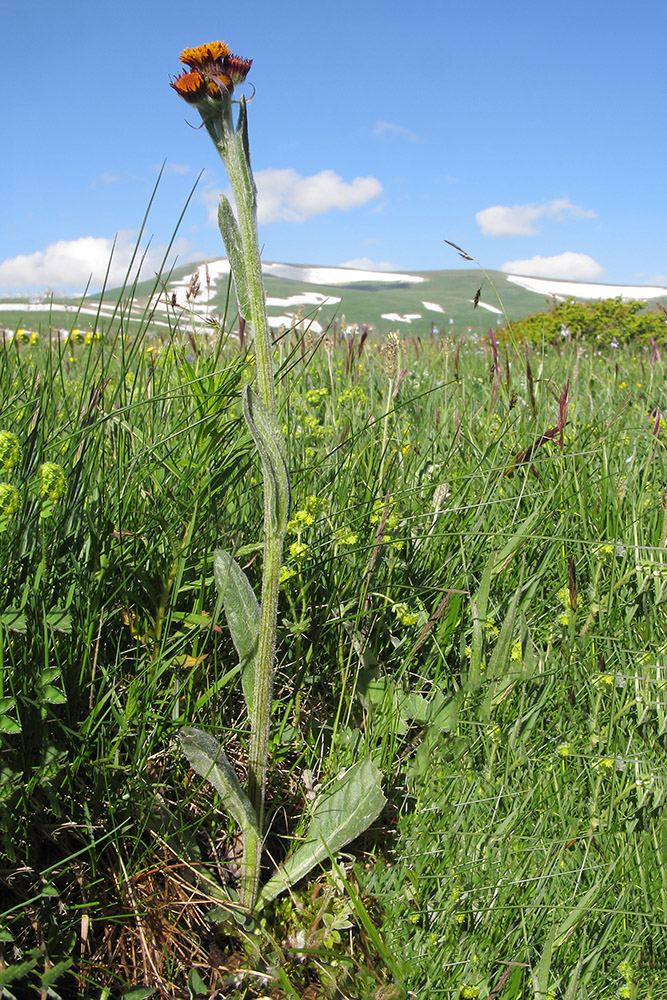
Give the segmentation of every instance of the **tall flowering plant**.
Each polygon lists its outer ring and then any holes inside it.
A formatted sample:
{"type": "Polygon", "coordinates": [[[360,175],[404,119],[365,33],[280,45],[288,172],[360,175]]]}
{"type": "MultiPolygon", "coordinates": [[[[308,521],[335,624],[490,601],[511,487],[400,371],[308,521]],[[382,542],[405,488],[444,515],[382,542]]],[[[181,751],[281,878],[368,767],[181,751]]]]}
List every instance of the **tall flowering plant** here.
{"type": "Polygon", "coordinates": [[[248,912],[273,898],[363,831],[378,815],[384,803],[379,773],[370,759],[359,761],[317,802],[301,844],[260,891],[259,884],[263,838],[266,777],[281,564],[290,504],[290,486],[284,437],[277,416],[272,341],[267,317],[257,230],[257,192],[250,165],[246,98],[233,99],[235,88],[245,80],[253,62],[232,54],[225,42],[218,41],[184,50],[180,57],[184,69],[170,83],[177,94],[196,109],[226,168],[235,202],[236,214],[224,194],[219,198],[218,221],[232,272],[240,315],[249,324],[254,338],[257,385],[243,389],[243,414],[261,459],[264,493],[263,558],[261,601],[257,600],[251,584],[231,553],[219,548],[214,554],[214,576],[240,663],[242,684],[250,721],[248,785],[244,791],[222,747],[207,733],[188,726],[181,731],[182,746],[192,768],[213,784],[242,833],[243,847],[239,902],[248,912]]]}

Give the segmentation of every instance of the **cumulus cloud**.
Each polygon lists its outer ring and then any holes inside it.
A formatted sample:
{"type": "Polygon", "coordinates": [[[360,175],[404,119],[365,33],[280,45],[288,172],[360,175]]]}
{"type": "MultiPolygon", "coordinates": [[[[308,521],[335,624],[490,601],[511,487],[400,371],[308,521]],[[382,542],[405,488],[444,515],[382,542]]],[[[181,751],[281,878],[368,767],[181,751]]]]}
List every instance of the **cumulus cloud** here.
{"type": "Polygon", "coordinates": [[[387,261],[382,261],[376,262],[367,257],[362,257],[349,260],[339,265],[341,267],[361,270],[395,272],[397,267],[387,261]]]}
{"type": "Polygon", "coordinates": [[[508,206],[496,205],[477,212],[475,218],[485,236],[531,236],[538,235],[539,229],[536,224],[541,218],[553,218],[559,221],[569,218],[596,218],[596,213],[592,210],[588,210],[572,204],[568,199],[557,199],[545,203],[508,206]]]}
{"type": "MultiPolygon", "coordinates": [[[[117,234],[116,241],[110,238],[89,236],[68,241],[62,240],[51,244],[44,249],[6,259],[0,262],[0,288],[11,290],[41,289],[48,288],[82,291],[90,280],[89,291],[99,290],[103,285],[106,273],[109,268],[108,286],[115,288],[123,283],[136,246],[136,232],[124,231],[117,234]]],[[[143,256],[142,275],[147,278],[160,268],[165,248],[154,247],[138,253],[133,268],[135,274],[143,256]]]]}
{"type": "Polygon", "coordinates": [[[406,127],[393,122],[379,120],[374,127],[374,135],[384,137],[386,136],[404,139],[413,143],[418,141],[418,137],[413,131],[406,127]]]}
{"type": "Polygon", "coordinates": [[[589,255],[569,251],[561,254],[549,257],[536,256],[529,259],[509,261],[502,265],[501,270],[506,273],[526,276],[584,281],[600,279],[604,273],[604,268],[589,255]]]}
{"type": "MultiPolygon", "coordinates": [[[[345,211],[365,204],[382,193],[382,185],[374,176],[357,177],[348,183],[332,170],[325,170],[305,177],[292,168],[277,169],[268,168],[254,173],[257,188],[258,218],[259,223],[280,222],[302,222],[314,216],[327,213],[334,209],[345,211]]],[[[217,221],[218,192],[209,190],[201,196],[208,207],[209,219],[217,221]]]]}
{"type": "Polygon", "coordinates": [[[326,213],[334,209],[345,211],[365,204],[382,193],[382,186],[378,180],[371,176],[355,178],[348,183],[332,170],[324,170],[309,176],[301,176],[294,168],[278,169],[270,168],[256,172],[255,179],[258,190],[258,221],[262,223],[277,221],[301,222],[313,216],[326,213]]]}

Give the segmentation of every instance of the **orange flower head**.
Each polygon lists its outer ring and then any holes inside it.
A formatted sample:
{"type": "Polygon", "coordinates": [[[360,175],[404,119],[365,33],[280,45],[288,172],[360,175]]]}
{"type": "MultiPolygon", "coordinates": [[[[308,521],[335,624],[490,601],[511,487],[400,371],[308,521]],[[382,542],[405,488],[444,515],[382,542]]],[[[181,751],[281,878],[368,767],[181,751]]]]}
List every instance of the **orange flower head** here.
{"type": "Polygon", "coordinates": [[[222,60],[230,53],[229,47],[224,42],[218,41],[207,44],[184,49],[180,56],[180,61],[191,68],[210,72],[216,68],[220,68],[222,60]]]}
{"type": "Polygon", "coordinates": [[[236,84],[244,82],[253,60],[246,60],[231,53],[225,42],[217,41],[207,44],[185,49],[181,52],[180,59],[186,67],[179,76],[170,81],[172,88],[187,102],[196,105],[209,130],[216,131],[221,125],[220,114],[229,116],[230,110],[230,101],[236,84]]]}
{"type": "Polygon", "coordinates": [[[189,103],[197,103],[205,94],[207,89],[207,85],[206,81],[201,73],[193,71],[185,71],[177,77],[169,82],[172,88],[185,100],[189,103]]]}
{"type": "Polygon", "coordinates": [[[208,95],[214,99],[220,99],[231,94],[233,90],[233,83],[229,76],[223,73],[219,73],[207,79],[208,95]]]}

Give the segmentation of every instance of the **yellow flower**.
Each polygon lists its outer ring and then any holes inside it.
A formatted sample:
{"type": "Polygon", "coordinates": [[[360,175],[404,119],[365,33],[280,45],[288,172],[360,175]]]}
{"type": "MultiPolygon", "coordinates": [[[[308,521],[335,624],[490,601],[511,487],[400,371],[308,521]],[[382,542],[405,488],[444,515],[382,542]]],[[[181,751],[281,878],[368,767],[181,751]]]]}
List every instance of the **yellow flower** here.
{"type": "Polygon", "coordinates": [[[9,470],[16,466],[20,458],[20,443],[18,437],[12,432],[4,430],[0,432],[0,465],[9,470]]]}
{"type": "Polygon", "coordinates": [[[281,567],[279,581],[280,585],[284,584],[286,581],[296,575],[296,570],[284,564],[281,567]]]}
{"type": "Polygon", "coordinates": [[[63,495],[65,490],[66,480],[65,474],[62,468],[56,463],[49,462],[42,464],[39,470],[40,482],[40,491],[41,495],[46,497],[50,500],[59,500],[63,495]]]}
{"type": "Polygon", "coordinates": [[[17,489],[9,483],[0,483],[0,513],[6,515],[10,515],[16,512],[20,503],[20,495],[17,489]]]}

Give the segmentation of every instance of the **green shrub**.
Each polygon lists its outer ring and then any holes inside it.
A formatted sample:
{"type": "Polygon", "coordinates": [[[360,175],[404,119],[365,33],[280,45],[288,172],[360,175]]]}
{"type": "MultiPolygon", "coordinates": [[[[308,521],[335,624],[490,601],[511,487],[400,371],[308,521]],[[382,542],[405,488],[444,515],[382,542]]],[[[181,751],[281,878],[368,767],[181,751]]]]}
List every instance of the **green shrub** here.
{"type": "Polygon", "coordinates": [[[581,302],[571,299],[556,305],[549,311],[529,316],[502,329],[498,334],[499,340],[510,339],[535,343],[560,343],[565,339],[581,340],[599,346],[616,346],[630,342],[648,344],[653,339],[661,343],[667,334],[667,316],[663,311],[646,309],[646,303],[637,300],[623,301],[621,297],[590,302],[581,302]]]}

